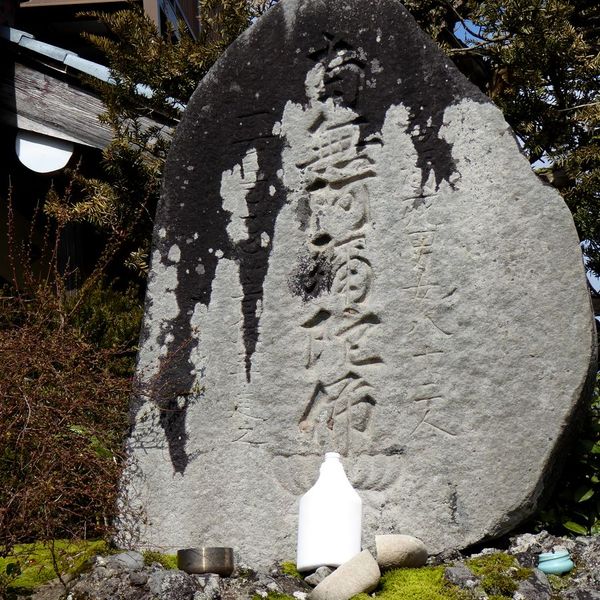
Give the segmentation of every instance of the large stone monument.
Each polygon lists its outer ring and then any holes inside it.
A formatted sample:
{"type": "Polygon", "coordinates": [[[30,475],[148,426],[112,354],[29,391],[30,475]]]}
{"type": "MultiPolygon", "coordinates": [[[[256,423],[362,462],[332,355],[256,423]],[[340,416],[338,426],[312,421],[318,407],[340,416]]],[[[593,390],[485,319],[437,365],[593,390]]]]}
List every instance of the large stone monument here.
{"type": "Polygon", "coordinates": [[[451,65],[397,0],[283,0],[235,42],[198,87],[177,130],[166,170],[162,203],[158,212],[139,369],[143,389],[134,408],[135,421],[124,488],[120,539],[169,550],[200,545],[233,545],[242,561],[258,567],[295,556],[298,497],[313,484],[324,451],[338,451],[364,503],[364,542],[369,547],[376,533],[404,533],[422,538],[432,551],[464,546],[504,533],[533,511],[593,367],[595,338],[581,255],[571,215],[556,191],[537,180],[500,112],[451,65]]]}

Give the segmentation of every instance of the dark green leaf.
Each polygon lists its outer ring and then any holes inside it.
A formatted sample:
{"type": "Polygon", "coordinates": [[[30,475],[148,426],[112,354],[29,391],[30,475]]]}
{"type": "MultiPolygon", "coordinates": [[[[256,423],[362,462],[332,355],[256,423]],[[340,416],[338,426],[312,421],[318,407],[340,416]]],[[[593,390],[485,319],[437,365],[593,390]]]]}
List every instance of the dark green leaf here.
{"type": "Polygon", "coordinates": [[[594,494],[594,490],[591,488],[579,488],[575,493],[575,500],[579,503],[584,502],[590,499],[594,494]]]}
{"type": "Polygon", "coordinates": [[[563,522],[563,527],[572,532],[582,535],[586,535],[589,533],[587,528],[579,524],[572,521],[563,522]]]}

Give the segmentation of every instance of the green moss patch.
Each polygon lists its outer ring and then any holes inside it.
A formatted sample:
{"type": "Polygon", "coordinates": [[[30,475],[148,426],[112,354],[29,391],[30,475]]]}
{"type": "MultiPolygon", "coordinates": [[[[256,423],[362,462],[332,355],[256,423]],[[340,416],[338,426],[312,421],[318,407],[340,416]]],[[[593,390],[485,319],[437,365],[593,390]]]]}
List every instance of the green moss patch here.
{"type": "Polygon", "coordinates": [[[76,573],[82,569],[87,561],[97,554],[104,554],[108,552],[107,545],[103,540],[78,542],[69,540],[57,540],[50,542],[17,545],[6,558],[0,558],[0,575],[4,580],[8,588],[17,591],[23,591],[33,589],[57,577],[57,570],[62,575],[76,573]]]}
{"type": "Polygon", "coordinates": [[[301,573],[299,572],[295,563],[290,561],[280,563],[280,569],[283,574],[287,575],[300,580],[304,579],[301,573]]]}
{"type": "Polygon", "coordinates": [[[170,555],[159,553],[161,552],[147,550],[143,552],[144,561],[145,565],[149,566],[154,563],[158,563],[166,569],[176,569],[178,568],[176,555],[170,555]]]}
{"type": "MultiPolygon", "coordinates": [[[[389,571],[382,576],[379,589],[375,595],[378,600],[464,600],[468,597],[465,592],[443,579],[444,566],[438,567],[406,568],[389,571]]],[[[366,594],[359,594],[352,600],[366,600],[372,598],[366,594]]]]}
{"type": "Polygon", "coordinates": [[[552,574],[548,574],[547,577],[553,592],[561,592],[569,587],[572,574],[572,572],[567,575],[563,576],[552,574]]]}
{"type": "Polygon", "coordinates": [[[532,570],[520,566],[515,558],[506,554],[499,552],[472,559],[467,561],[467,565],[473,573],[481,578],[481,586],[488,595],[496,600],[507,598],[512,598],[514,593],[518,588],[519,582],[528,578],[532,575],[532,570]]]}

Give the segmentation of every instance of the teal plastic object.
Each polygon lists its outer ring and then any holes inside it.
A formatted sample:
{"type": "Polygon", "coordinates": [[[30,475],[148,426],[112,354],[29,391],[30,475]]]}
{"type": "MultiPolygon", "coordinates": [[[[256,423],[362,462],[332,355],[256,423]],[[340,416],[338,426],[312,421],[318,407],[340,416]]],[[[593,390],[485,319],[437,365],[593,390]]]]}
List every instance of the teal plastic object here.
{"type": "Polygon", "coordinates": [[[560,551],[540,554],[538,560],[538,567],[543,573],[550,574],[561,575],[566,573],[573,569],[574,565],[567,550],[558,550],[560,551]]]}

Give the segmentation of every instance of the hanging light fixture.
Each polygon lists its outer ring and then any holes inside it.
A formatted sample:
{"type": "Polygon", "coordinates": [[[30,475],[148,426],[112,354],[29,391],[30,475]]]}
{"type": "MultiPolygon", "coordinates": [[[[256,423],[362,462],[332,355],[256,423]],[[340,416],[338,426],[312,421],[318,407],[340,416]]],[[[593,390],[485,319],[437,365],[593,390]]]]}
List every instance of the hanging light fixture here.
{"type": "Polygon", "coordinates": [[[61,169],[66,166],[72,155],[74,150],[73,143],[60,139],[23,130],[19,130],[16,137],[15,147],[17,155],[21,163],[28,168],[38,173],[50,173],[61,169]]]}

